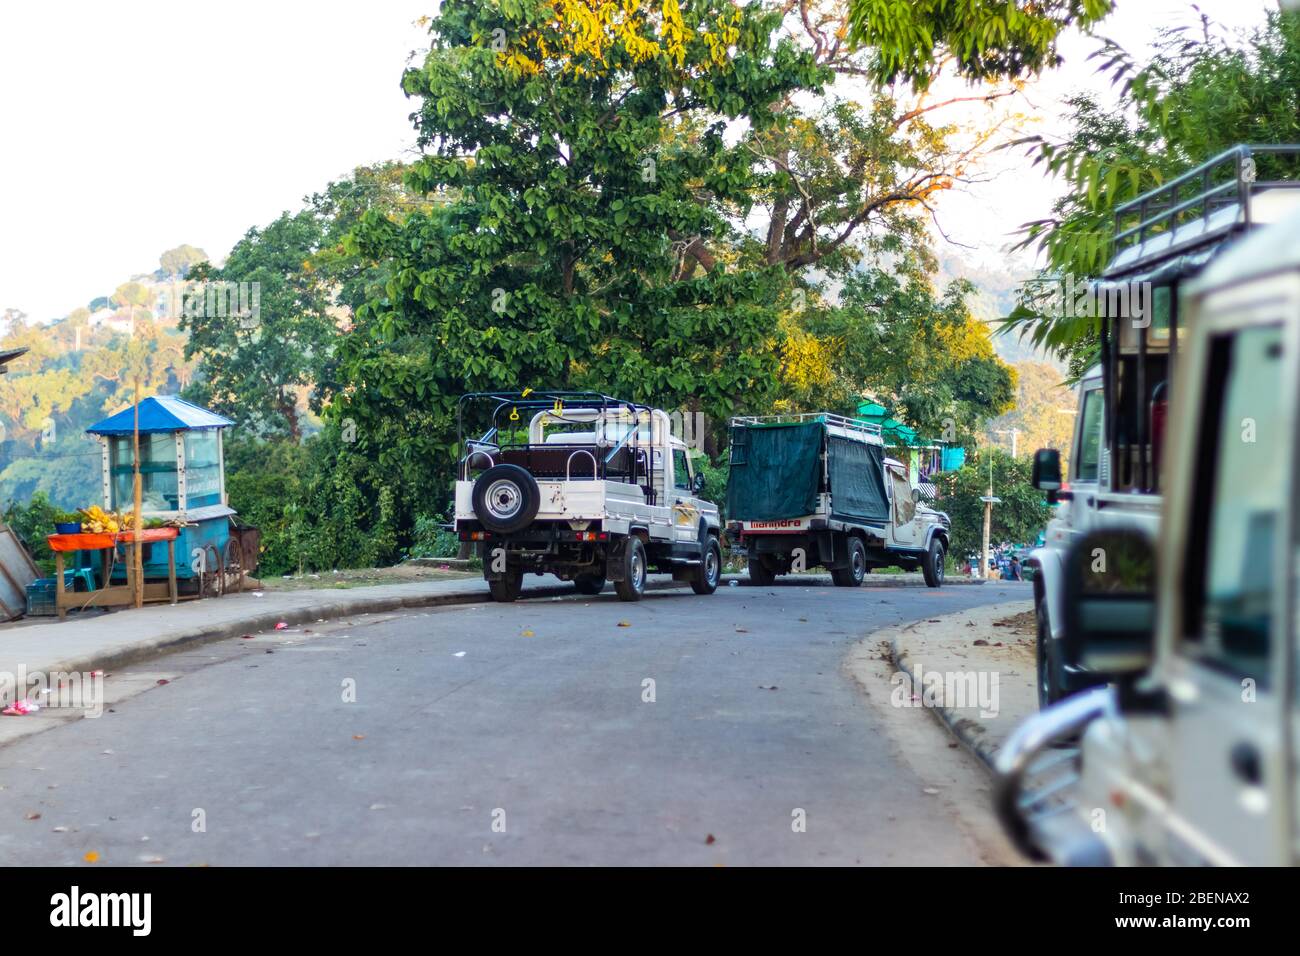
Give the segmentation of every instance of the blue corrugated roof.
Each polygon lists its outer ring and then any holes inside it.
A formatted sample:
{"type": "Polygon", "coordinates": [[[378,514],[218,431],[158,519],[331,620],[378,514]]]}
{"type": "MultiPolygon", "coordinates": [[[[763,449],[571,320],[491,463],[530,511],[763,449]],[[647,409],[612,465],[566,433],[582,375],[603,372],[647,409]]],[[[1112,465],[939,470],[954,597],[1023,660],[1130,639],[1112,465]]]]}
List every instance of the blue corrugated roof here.
{"type": "MultiPolygon", "coordinates": [[[[175,396],[152,396],[139,402],[139,429],[141,433],[160,433],[188,430],[229,427],[234,422],[175,396]]],[[[128,407],[88,428],[87,434],[112,435],[132,434],[134,427],[134,405],[128,407]]]]}

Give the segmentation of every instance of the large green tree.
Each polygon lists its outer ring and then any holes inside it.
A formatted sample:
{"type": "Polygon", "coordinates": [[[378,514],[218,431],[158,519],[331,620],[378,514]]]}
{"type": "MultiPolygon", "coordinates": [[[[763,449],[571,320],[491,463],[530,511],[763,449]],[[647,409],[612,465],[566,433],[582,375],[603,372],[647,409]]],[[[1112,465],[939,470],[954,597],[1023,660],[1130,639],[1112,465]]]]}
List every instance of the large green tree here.
{"type": "Polygon", "coordinates": [[[457,393],[478,388],[592,386],[672,408],[689,402],[720,419],[744,396],[758,401],[773,388],[775,360],[772,347],[782,270],[738,267],[728,251],[753,202],[757,157],[741,143],[728,142],[729,124],[762,131],[784,121],[776,105],[794,89],[816,89],[828,74],[779,31],[781,15],[763,6],[705,0],[686,7],[517,0],[493,4],[451,0],[430,23],[433,45],[421,66],[406,71],[403,86],[419,102],[416,123],[424,153],[408,179],[414,191],[448,200],[397,222],[372,212],[356,231],[356,248],[366,257],[389,263],[391,278],[382,293],[358,310],[356,327],[340,347],[347,386],[336,409],[384,454],[447,455],[450,417],[457,393]]]}
{"type": "Polygon", "coordinates": [[[190,271],[196,284],[188,295],[180,325],[189,333],[185,356],[202,355],[201,373],[187,392],[193,399],[263,436],[282,435],[296,441],[302,436],[301,396],[313,387],[334,340],[335,328],[329,291],[305,266],[320,246],[326,227],[310,209],[294,214],[286,213],[264,228],[253,228],[237,243],[221,269],[202,262],[190,271]]]}
{"type": "Polygon", "coordinates": [[[969,298],[975,289],[966,281],[954,281],[937,294],[921,264],[905,258],[888,269],[874,267],[857,271],[846,277],[836,304],[820,302],[803,316],[800,334],[792,334],[783,352],[782,381],[785,387],[783,397],[791,409],[825,407],[853,414],[865,393],[885,401],[896,415],[931,436],[972,443],[981,423],[1006,411],[1015,403],[1016,373],[996,356],[986,329],[970,314],[969,298]]]}
{"type": "MultiPolygon", "coordinates": [[[[923,88],[931,82],[942,60],[951,59],[958,74],[972,80],[1020,77],[1059,64],[1058,43],[1061,33],[1070,28],[1089,29],[1111,13],[1115,0],[1041,0],[1034,2],[999,0],[851,0],[850,40],[869,47],[876,53],[871,74],[882,82],[905,80],[923,88]]],[[[807,6],[806,0],[797,0],[802,8],[807,6]]]]}
{"type": "MultiPolygon", "coordinates": [[[[1113,255],[1112,234],[1116,207],[1238,143],[1294,143],[1300,140],[1300,14],[1270,12],[1264,25],[1243,37],[1219,29],[1203,14],[1197,27],[1177,26],[1164,31],[1151,58],[1142,63],[1114,42],[1104,44],[1094,57],[1117,84],[1121,97],[1114,107],[1104,107],[1088,95],[1072,98],[1072,132],[1061,140],[1040,139],[1031,148],[1036,162],[1068,186],[1048,217],[1026,225],[1025,241],[1044,250],[1048,264],[1040,278],[1053,281],[1070,274],[1081,280],[1097,275],[1113,255]]],[[[1007,320],[1006,327],[1070,360],[1073,373],[1081,373],[1094,359],[1097,348],[1097,318],[1090,316],[1053,314],[1044,310],[1041,293],[1051,286],[1041,283],[1029,286],[1020,305],[1007,320]]],[[[1291,179],[1299,173],[1292,159],[1258,156],[1258,179],[1291,179]]]]}

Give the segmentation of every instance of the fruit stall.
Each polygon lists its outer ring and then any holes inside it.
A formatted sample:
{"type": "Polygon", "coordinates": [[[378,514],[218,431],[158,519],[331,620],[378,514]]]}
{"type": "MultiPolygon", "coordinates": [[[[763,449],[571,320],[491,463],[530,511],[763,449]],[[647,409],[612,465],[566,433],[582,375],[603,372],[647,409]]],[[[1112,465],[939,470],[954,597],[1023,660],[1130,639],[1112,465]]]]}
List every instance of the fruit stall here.
{"type": "Polygon", "coordinates": [[[62,618],[69,608],[99,607],[220,595],[243,587],[245,576],[256,569],[260,533],[240,522],[226,498],[223,433],[233,422],[175,396],[152,396],[86,429],[101,442],[104,506],[91,506],[69,516],[48,539],[56,558],[52,608],[62,618]],[[137,509],[140,517],[140,531],[133,526],[137,509]],[[65,554],[73,567],[65,571],[65,554]]]}

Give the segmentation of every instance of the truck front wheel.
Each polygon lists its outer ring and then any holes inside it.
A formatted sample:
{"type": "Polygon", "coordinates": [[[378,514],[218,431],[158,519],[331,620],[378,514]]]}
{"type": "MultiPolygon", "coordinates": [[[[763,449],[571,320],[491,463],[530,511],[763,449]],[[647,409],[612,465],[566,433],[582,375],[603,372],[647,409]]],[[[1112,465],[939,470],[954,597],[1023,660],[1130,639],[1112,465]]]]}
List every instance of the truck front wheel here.
{"type": "Polygon", "coordinates": [[[848,559],[847,566],[839,569],[833,569],[831,573],[834,585],[844,587],[857,587],[861,585],[866,573],[866,551],[863,542],[858,537],[849,537],[848,542],[848,559]]]}
{"type": "Polygon", "coordinates": [[[617,595],[621,601],[639,601],[644,592],[647,576],[647,565],[645,547],[638,537],[631,537],[627,541],[623,550],[622,560],[623,564],[621,579],[614,582],[617,595]]]}
{"type": "Polygon", "coordinates": [[[695,594],[706,595],[714,593],[720,580],[722,559],[720,546],[715,536],[709,535],[694,577],[690,584],[695,594]]]}
{"type": "Polygon", "coordinates": [[[937,588],[942,585],[944,577],[945,550],[942,541],[936,537],[932,540],[927,554],[922,563],[922,570],[924,581],[928,587],[937,588]]]}

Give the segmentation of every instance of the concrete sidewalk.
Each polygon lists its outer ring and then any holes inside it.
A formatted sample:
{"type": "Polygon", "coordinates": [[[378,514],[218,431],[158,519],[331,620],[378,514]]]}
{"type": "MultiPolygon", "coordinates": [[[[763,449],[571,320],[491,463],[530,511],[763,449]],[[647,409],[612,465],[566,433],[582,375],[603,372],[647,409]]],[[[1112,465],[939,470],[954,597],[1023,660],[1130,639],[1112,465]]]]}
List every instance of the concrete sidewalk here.
{"type": "Polygon", "coordinates": [[[898,671],[908,676],[907,685],[899,684],[897,705],[929,707],[974,754],[990,766],[1004,741],[1025,718],[1037,712],[1035,637],[1032,628],[1032,591],[1028,587],[1023,601],[989,605],[875,632],[861,644],[859,653],[878,658],[884,644],[898,671]],[[995,704],[989,708],[959,692],[949,699],[940,693],[927,700],[926,686],[936,686],[942,677],[945,688],[962,684],[966,688],[978,688],[995,704]]]}
{"type": "MultiPolygon", "coordinates": [[[[350,588],[252,591],[170,605],[162,604],[79,617],[73,613],[68,620],[0,629],[0,673],[106,670],[120,667],[161,653],[214,640],[274,629],[278,622],[294,625],[334,618],[411,608],[488,601],[488,585],[480,579],[454,579],[350,588]]],[[[549,575],[526,578],[523,598],[575,595],[573,586],[549,575]]],[[[674,582],[651,579],[648,587],[674,586],[674,582]]]]}

